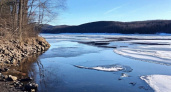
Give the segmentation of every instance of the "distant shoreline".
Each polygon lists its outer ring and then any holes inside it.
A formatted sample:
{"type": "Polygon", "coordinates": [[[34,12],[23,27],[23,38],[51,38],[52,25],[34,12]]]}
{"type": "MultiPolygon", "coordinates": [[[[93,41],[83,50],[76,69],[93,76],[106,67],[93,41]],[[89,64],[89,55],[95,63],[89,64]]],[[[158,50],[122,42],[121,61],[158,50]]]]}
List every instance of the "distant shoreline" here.
{"type": "Polygon", "coordinates": [[[127,22],[109,21],[99,21],[95,22],[87,23],[80,25],[76,25],[72,26],[68,25],[62,25],[54,26],[47,24],[42,24],[42,33],[110,33],[127,34],[150,34],[167,33],[171,33],[171,20],[151,20],[147,21],[143,21],[127,22]]]}
{"type": "Polygon", "coordinates": [[[153,35],[158,36],[156,35],[163,36],[171,36],[171,34],[167,33],[163,33],[149,34],[128,34],[114,33],[40,33],[40,35],[43,34],[61,34],[59,35],[63,34],[66,35],[64,34],[68,35],[66,34],[73,35],[149,35],[149,36],[153,35]]]}

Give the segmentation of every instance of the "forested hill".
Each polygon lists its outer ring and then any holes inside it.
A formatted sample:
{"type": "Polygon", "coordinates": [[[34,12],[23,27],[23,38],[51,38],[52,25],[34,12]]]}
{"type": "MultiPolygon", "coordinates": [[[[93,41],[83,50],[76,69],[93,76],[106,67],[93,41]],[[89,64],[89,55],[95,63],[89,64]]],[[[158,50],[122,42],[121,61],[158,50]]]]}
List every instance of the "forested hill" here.
{"type": "Polygon", "coordinates": [[[60,26],[55,26],[47,25],[43,27],[42,32],[43,33],[115,33],[132,34],[137,33],[142,34],[146,34],[163,33],[171,33],[171,20],[154,20],[150,21],[143,21],[129,22],[125,22],[107,21],[101,21],[88,23],[76,26],[68,26],[64,25],[60,26]]]}

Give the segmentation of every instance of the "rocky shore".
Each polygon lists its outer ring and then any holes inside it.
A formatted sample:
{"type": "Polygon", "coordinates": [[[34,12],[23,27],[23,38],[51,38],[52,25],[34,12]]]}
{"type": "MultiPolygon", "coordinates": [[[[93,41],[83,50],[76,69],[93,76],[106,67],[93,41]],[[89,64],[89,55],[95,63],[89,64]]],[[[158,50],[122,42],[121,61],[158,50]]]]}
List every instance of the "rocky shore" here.
{"type": "Polygon", "coordinates": [[[32,78],[27,76],[26,73],[23,72],[19,70],[15,69],[15,67],[18,67],[22,65],[20,64],[26,61],[25,58],[32,57],[34,53],[35,55],[39,53],[40,54],[46,51],[50,46],[50,45],[44,38],[40,37],[33,38],[30,38],[26,40],[25,40],[21,43],[20,44],[19,40],[12,40],[14,39],[8,40],[0,40],[0,86],[1,92],[12,92],[29,91],[33,91],[33,92],[37,90],[38,85],[34,83],[33,82],[32,78]],[[16,74],[20,74],[22,77],[23,78],[19,78],[16,74]],[[9,72],[11,73],[8,73],[9,72]]]}

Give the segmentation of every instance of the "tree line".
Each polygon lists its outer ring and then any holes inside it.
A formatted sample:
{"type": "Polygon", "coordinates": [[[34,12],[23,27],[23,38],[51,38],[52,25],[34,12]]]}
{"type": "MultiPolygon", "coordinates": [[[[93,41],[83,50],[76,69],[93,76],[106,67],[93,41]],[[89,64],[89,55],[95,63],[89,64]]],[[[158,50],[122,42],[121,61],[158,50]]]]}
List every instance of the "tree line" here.
{"type": "Polygon", "coordinates": [[[126,22],[108,21],[101,21],[88,23],[76,26],[66,26],[68,25],[56,26],[57,27],[45,25],[42,30],[43,33],[114,33],[131,34],[136,34],[134,33],[143,34],[147,34],[164,33],[171,33],[171,20],[152,20],[150,21],[142,21],[130,22],[126,22]]]}
{"type": "Polygon", "coordinates": [[[59,11],[59,10],[64,8],[65,1],[63,0],[0,0],[0,37],[7,38],[19,39],[21,41],[25,38],[30,37],[34,37],[38,35],[40,27],[40,24],[46,23],[50,21],[56,16],[59,11]]]}

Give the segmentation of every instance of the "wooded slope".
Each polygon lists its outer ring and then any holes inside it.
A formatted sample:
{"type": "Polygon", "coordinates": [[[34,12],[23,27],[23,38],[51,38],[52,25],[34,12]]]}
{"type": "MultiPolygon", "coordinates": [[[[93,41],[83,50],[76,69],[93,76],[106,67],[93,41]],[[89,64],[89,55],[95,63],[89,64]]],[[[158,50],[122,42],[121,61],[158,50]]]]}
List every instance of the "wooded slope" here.
{"type": "Polygon", "coordinates": [[[142,34],[146,34],[163,33],[171,33],[171,20],[153,20],[149,21],[143,21],[129,22],[125,22],[107,21],[101,21],[88,23],[76,26],[68,26],[64,25],[60,26],[55,26],[47,25],[43,27],[42,32],[43,33],[115,33],[132,34],[137,33],[142,34]]]}

